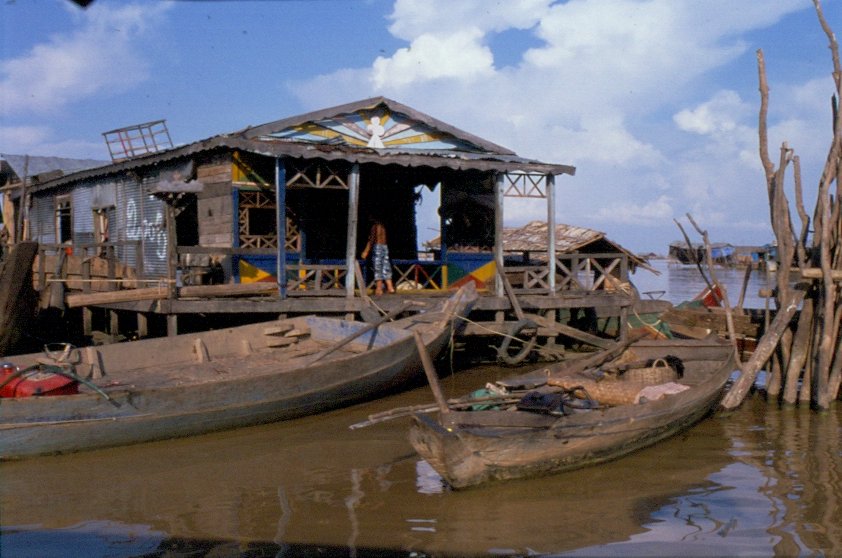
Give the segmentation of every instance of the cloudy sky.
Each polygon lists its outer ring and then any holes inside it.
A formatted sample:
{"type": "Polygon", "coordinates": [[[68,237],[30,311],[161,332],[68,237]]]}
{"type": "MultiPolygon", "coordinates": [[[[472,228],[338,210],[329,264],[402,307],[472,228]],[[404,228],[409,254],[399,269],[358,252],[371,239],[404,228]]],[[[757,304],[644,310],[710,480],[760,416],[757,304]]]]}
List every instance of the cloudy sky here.
{"type": "MultiPolygon", "coordinates": [[[[765,185],[758,154],[757,120],[759,104],[756,51],[763,49],[771,88],[770,145],[774,158],[784,140],[801,156],[808,211],[815,205],[815,187],[831,138],[832,65],[827,41],[810,0],[311,0],[130,2],[97,0],[85,10],[66,0],[4,0],[0,7],[0,153],[108,159],[102,131],[165,118],[175,143],[185,143],[316,109],[379,95],[387,96],[531,158],[577,166],[576,176],[557,180],[557,221],[600,230],[632,250],[662,252],[681,235],[673,220],[690,213],[715,241],[761,245],[771,240],[765,185]]],[[[506,224],[517,225],[547,216],[541,200],[506,200],[506,224]]],[[[842,0],[823,0],[824,13],[836,34],[842,33],[842,0]]],[[[422,215],[422,239],[436,235],[431,214],[422,215]]]]}

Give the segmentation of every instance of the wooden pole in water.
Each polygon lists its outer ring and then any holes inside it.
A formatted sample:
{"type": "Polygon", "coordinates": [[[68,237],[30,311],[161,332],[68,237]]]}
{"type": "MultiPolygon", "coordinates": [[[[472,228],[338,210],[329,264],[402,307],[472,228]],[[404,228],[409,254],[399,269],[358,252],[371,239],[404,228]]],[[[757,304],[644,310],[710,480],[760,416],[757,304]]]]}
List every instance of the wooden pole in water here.
{"type": "Polygon", "coordinates": [[[438,381],[438,377],[432,360],[424,344],[420,333],[416,329],[413,333],[424,371],[441,414],[446,414],[450,412],[449,406],[438,381]]]}

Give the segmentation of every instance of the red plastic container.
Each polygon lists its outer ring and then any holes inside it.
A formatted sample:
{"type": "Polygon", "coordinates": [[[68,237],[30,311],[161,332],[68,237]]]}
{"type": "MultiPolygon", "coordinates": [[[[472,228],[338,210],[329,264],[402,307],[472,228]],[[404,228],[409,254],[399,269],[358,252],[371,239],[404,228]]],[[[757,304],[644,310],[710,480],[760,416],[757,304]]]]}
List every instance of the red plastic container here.
{"type": "MultiPolygon", "coordinates": [[[[12,380],[0,389],[0,397],[8,398],[38,396],[68,395],[78,393],[78,382],[62,375],[37,369],[33,369],[12,380]]],[[[17,367],[9,363],[1,363],[0,368],[0,384],[17,372],[17,367]]]]}

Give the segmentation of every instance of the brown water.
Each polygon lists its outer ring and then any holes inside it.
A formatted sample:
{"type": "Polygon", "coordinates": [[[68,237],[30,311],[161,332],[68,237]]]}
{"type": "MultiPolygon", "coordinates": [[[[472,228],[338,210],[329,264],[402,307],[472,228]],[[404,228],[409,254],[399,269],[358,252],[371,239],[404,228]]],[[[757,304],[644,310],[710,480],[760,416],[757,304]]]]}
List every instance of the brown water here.
{"type": "MultiPolygon", "coordinates": [[[[347,428],[375,412],[432,401],[428,388],[422,387],[397,396],[305,419],[193,438],[0,464],[0,556],[303,556],[440,556],[562,554],[576,556],[659,556],[807,555],[842,556],[842,405],[822,416],[803,409],[779,409],[755,396],[733,414],[707,419],[683,435],[609,464],[549,477],[498,484],[462,492],[448,491],[434,472],[417,457],[407,440],[407,418],[355,430],[347,428]]],[[[445,378],[442,385],[451,397],[515,371],[486,366],[445,378]]],[[[683,268],[657,279],[687,288],[683,268]]]]}
{"type": "MultiPolygon", "coordinates": [[[[431,401],[427,388],[419,388],[404,394],[305,419],[194,438],[0,464],[0,554],[4,556],[174,556],[307,555],[524,555],[538,553],[623,556],[634,555],[842,555],[842,409],[824,415],[767,405],[757,396],[733,414],[707,420],[683,435],[609,464],[550,477],[504,483],[462,492],[447,491],[435,473],[415,455],[406,438],[407,418],[355,430],[347,427],[385,409],[431,401]]],[[[452,396],[512,371],[488,366],[449,377],[443,383],[452,396]]]]}

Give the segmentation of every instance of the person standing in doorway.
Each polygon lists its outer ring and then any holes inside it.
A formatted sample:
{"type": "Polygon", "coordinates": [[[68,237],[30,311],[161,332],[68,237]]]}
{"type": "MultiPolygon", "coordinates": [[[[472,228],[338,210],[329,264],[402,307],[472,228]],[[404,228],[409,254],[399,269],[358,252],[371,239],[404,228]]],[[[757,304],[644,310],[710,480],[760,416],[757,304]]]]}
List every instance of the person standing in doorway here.
{"type": "Polygon", "coordinates": [[[391,267],[387,243],[387,235],[385,226],[378,220],[373,220],[368,241],[361,254],[363,259],[367,258],[370,251],[373,255],[373,261],[375,284],[375,295],[383,295],[383,290],[384,282],[389,293],[395,293],[393,285],[391,267]]]}

